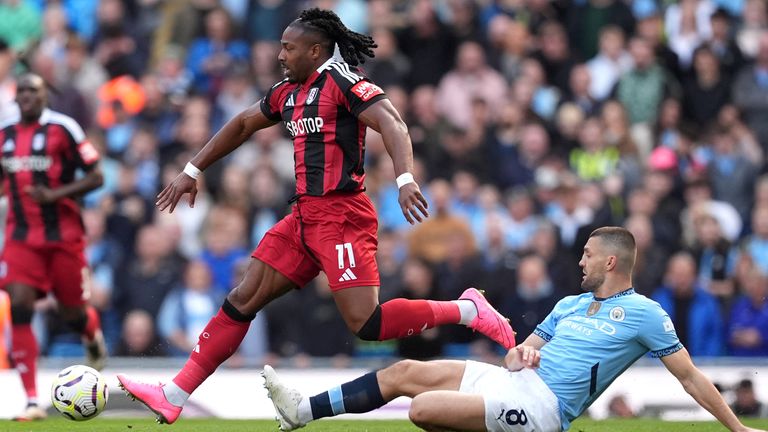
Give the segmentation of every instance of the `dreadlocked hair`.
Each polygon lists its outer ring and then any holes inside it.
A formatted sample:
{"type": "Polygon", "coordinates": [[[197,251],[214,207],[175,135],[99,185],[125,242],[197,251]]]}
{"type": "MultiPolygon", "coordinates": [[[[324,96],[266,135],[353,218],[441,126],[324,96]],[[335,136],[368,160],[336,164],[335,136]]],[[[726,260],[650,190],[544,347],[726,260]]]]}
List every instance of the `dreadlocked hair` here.
{"type": "MultiPolygon", "coordinates": [[[[316,8],[311,8],[301,12],[297,21],[323,34],[332,42],[334,42],[338,45],[340,53],[345,62],[351,65],[357,65],[365,62],[366,57],[373,58],[374,54],[373,49],[378,46],[370,36],[355,32],[347,28],[333,11],[316,8]]],[[[330,43],[330,50],[333,51],[333,44],[330,43]]]]}

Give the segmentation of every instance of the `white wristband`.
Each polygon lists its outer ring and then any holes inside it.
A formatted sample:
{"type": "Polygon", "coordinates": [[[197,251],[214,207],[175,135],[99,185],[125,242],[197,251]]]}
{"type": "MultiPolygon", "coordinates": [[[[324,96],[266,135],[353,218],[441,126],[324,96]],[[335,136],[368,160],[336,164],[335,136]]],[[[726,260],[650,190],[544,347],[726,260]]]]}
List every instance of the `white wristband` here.
{"type": "Polygon", "coordinates": [[[396,178],[396,183],[398,187],[398,189],[402,188],[404,185],[415,182],[413,175],[409,172],[407,172],[402,174],[396,178]]]}
{"type": "Polygon", "coordinates": [[[196,180],[202,173],[202,171],[195,166],[190,162],[188,162],[185,167],[183,171],[186,174],[190,177],[196,180]]]}

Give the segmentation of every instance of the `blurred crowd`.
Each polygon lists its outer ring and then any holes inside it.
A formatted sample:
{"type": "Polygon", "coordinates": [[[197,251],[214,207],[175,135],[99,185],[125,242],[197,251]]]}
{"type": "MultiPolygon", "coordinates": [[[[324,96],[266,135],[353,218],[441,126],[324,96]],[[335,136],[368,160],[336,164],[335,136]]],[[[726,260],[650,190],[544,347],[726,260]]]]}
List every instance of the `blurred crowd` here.
{"type": "MultiPolygon", "coordinates": [[[[768,180],[765,155],[768,150],[768,12],[764,0],[312,0],[1,0],[0,15],[0,116],[13,112],[14,76],[31,68],[50,83],[51,106],[75,118],[102,152],[105,186],[84,198],[93,302],[100,310],[112,356],[187,356],[198,335],[247,266],[251,252],[266,230],[287,213],[294,185],[292,144],[280,125],[259,132],[227,158],[206,170],[194,209],[182,202],[172,215],[154,209],[155,195],[230,117],[255,102],[282,76],[277,61],[280,34],[303,7],[333,8],[349,28],[374,36],[377,56],[362,67],[385,90],[409,126],[416,159],[415,175],[430,203],[431,218],[413,228],[402,218],[392,164],[377,133],[369,133],[366,146],[367,192],[378,206],[380,226],[378,262],[381,273],[381,302],[394,297],[454,299],[468,286],[480,287],[511,321],[521,342],[562,296],[580,293],[580,252],[592,228],[605,225],[625,225],[639,242],[634,289],[660,302],[673,318],[680,339],[693,356],[768,356],[768,180]]],[[[389,343],[362,343],[346,329],[322,276],[308,286],[273,303],[254,321],[239,358],[290,357],[310,364],[312,357],[332,357],[341,363],[362,356],[481,356],[495,349],[462,326],[434,328],[417,337],[389,343]]],[[[42,301],[37,325],[45,355],[81,355],[79,336],[62,331],[52,304],[42,301]]]]}

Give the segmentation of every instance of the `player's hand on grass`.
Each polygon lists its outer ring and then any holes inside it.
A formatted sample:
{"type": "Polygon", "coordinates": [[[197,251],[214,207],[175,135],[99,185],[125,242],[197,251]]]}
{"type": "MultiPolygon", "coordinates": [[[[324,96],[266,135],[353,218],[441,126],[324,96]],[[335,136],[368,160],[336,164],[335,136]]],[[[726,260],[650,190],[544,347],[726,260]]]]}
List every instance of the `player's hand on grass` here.
{"type": "Polygon", "coordinates": [[[40,185],[30,185],[25,188],[25,192],[34,200],[39,203],[44,204],[55,202],[56,198],[53,192],[50,188],[40,185]]]}
{"type": "Polygon", "coordinates": [[[156,204],[160,211],[163,211],[170,206],[169,213],[173,212],[178,202],[184,194],[189,194],[189,206],[194,208],[194,203],[197,192],[197,181],[183,172],[176,176],[172,182],[168,185],[158,194],[156,204]]]}
{"type": "Polygon", "coordinates": [[[539,350],[531,346],[523,345],[519,345],[509,350],[504,360],[507,369],[513,372],[521,370],[524,368],[539,368],[541,355],[539,350]]]}
{"type": "Polygon", "coordinates": [[[428,208],[428,203],[415,182],[404,184],[399,190],[399,196],[398,200],[405,219],[412,225],[417,221],[422,222],[425,218],[429,217],[428,208]]]}

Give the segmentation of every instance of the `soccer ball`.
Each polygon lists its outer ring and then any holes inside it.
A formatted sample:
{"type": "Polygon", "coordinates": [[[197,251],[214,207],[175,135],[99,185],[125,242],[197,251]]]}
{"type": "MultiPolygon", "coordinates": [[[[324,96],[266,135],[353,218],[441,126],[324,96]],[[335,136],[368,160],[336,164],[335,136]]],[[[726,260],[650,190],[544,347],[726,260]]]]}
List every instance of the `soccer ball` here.
{"type": "Polygon", "coordinates": [[[80,421],[88,420],[93,418],[103,411],[107,403],[108,395],[106,380],[99,372],[90,367],[82,365],[75,365],[66,368],[57,374],[53,382],[51,392],[52,405],[65,417],[71,420],[80,421]]]}

